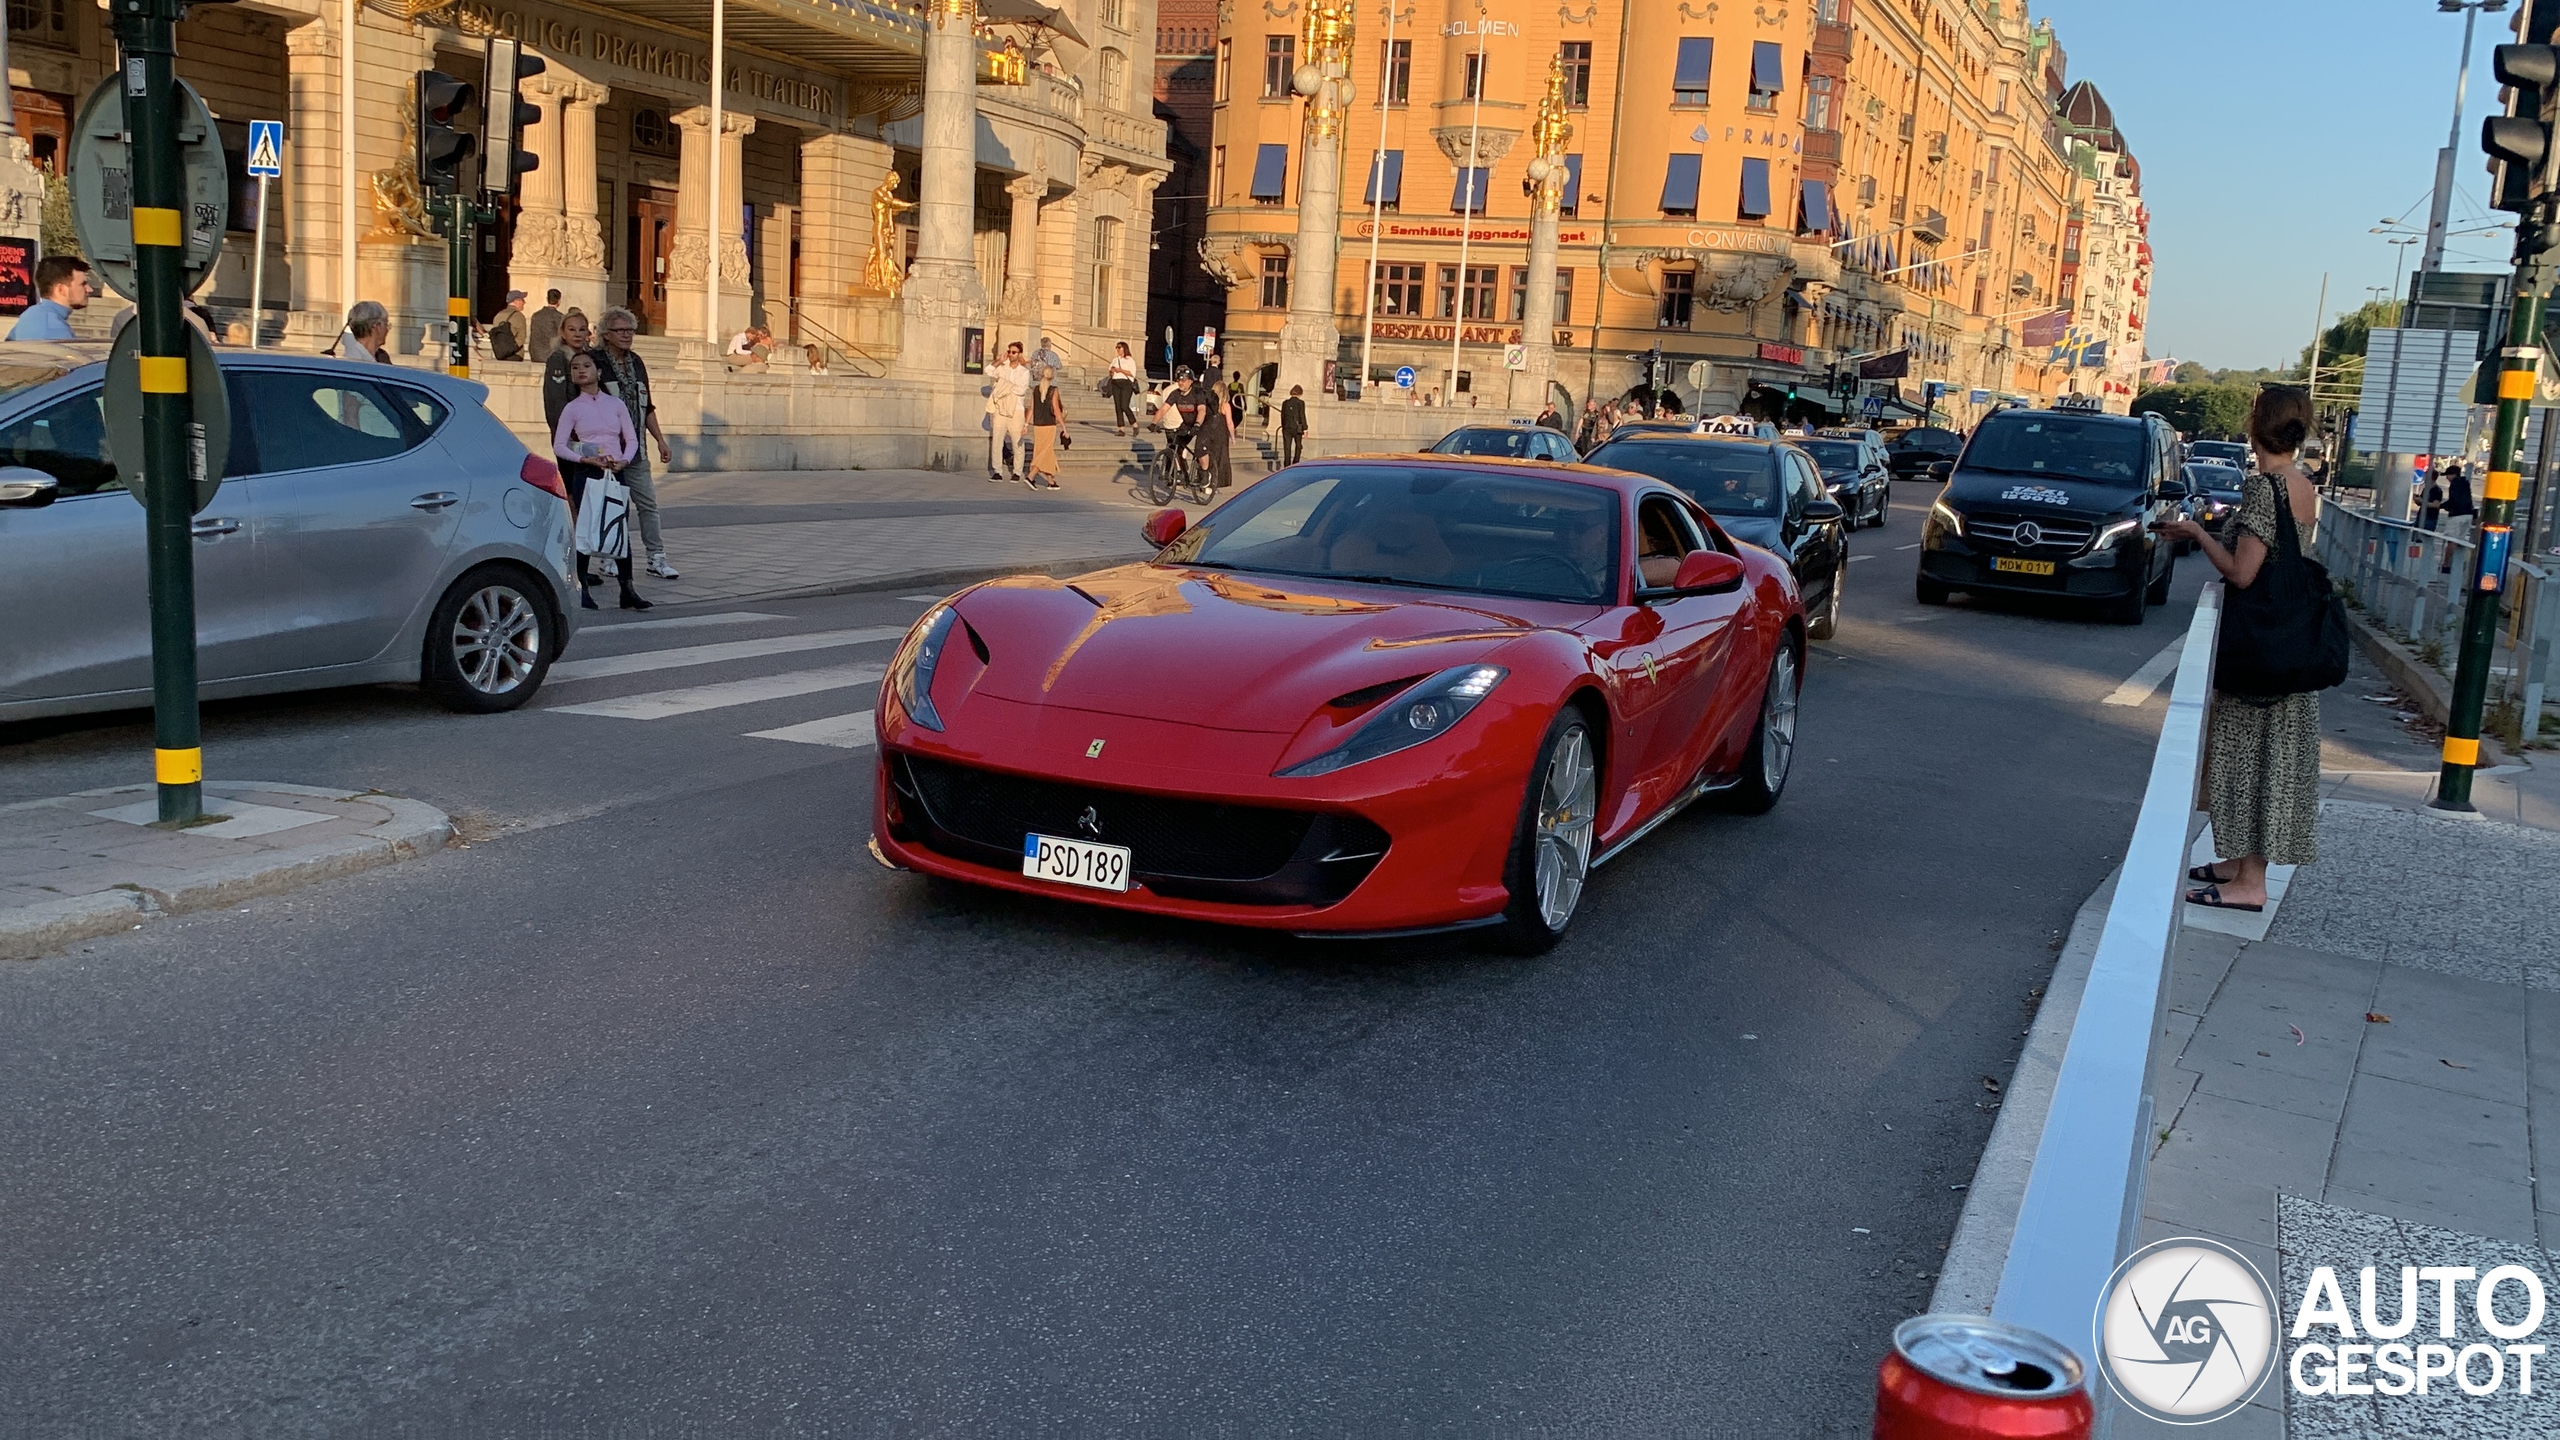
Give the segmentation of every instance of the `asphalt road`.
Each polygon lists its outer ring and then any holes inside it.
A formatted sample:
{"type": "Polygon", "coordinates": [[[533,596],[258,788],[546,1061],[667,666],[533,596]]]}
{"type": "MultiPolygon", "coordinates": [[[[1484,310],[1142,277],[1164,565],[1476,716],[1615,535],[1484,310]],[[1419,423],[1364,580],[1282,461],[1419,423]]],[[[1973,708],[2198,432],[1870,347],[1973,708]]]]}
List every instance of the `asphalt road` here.
{"type": "MultiPolygon", "coordinates": [[[[1860,1435],[1889,1326],[1923,1306],[2010,1065],[2069,918],[2120,853],[2162,707],[2100,701],[2178,635],[2204,566],[2182,561],[2177,603],[2131,629],[2033,606],[1917,607],[1909,579],[1924,494],[1905,485],[1891,527],[1858,534],[1842,636],[1815,646],[1794,783],[1768,817],[1693,812],[1601,873],[1565,946],[1539,960],[1493,957],[1459,942],[1329,945],[1136,920],[884,873],[863,854],[871,753],[758,735],[858,713],[888,641],[922,603],[883,594],[755,606],[756,618],[588,631],[571,662],[653,653],[652,669],[559,682],[525,713],[466,721],[392,688],[216,705],[206,728],[215,773],[411,793],[460,815],[473,843],[438,856],[0,969],[0,1433],[42,1435],[1381,1433],[1860,1435]],[[672,648],[816,634],[839,643],[668,667],[672,648]],[[647,719],[564,709],[670,692],[747,700],[647,719]]],[[[136,779],[149,740],[138,715],[0,729],[0,802],[136,779]]]]}

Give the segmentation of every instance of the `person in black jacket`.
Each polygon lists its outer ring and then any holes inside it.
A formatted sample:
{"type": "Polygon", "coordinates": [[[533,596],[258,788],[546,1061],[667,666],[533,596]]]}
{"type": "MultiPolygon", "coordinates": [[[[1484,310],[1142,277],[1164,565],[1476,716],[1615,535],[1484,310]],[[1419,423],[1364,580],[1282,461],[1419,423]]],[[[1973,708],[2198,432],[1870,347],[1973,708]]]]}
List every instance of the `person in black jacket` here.
{"type": "MultiPolygon", "coordinates": [[[[2440,531],[2450,541],[2470,538],[2477,508],[2465,467],[2458,463],[2447,468],[2440,531]]],[[[2439,573],[2451,574],[2453,562],[2453,545],[2446,544],[2439,573]]]]}
{"type": "Polygon", "coordinates": [[[569,372],[569,362],[577,355],[589,351],[593,342],[588,319],[582,310],[573,307],[562,317],[554,337],[553,348],[546,354],[542,390],[547,430],[556,433],[560,414],[577,390],[569,372]]]}
{"type": "Polygon", "coordinates": [[[1303,386],[1293,385],[1280,408],[1281,464],[1285,466],[1297,464],[1301,459],[1304,438],[1308,429],[1308,412],[1303,396],[1303,386]]]}

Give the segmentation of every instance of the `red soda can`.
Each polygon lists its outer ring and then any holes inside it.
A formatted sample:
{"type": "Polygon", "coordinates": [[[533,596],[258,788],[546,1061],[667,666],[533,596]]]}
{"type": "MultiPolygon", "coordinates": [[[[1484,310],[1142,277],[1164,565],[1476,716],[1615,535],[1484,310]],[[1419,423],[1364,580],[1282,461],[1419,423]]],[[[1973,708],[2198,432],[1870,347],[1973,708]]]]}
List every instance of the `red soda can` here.
{"type": "Polygon", "coordinates": [[[1873,1440],[2088,1440],[2095,1414],[2081,1362],[2067,1347],[2035,1332],[1978,1315],[1929,1315],[1906,1320],[1895,1328],[1893,1349],[1879,1369],[1873,1440]]]}

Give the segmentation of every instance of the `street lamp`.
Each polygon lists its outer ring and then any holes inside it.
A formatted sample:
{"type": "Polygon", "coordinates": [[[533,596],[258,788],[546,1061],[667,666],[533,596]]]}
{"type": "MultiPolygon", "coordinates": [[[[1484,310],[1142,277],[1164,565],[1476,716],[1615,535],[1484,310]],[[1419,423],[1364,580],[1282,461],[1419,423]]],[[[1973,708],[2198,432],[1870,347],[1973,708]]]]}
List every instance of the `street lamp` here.
{"type": "Polygon", "coordinates": [[[2440,270],[2453,187],[2456,157],[2462,138],[2462,115],[2476,19],[2480,12],[2499,13],[2507,9],[2507,0],[2437,0],[2440,13],[2463,13],[2465,24],[2450,135],[2447,146],[2440,152],[2421,267],[2422,273],[2440,270]]]}
{"type": "Polygon", "coordinates": [[[2376,226],[2369,233],[2382,234],[2388,237],[2385,242],[2395,248],[2395,276],[2392,286],[2395,310],[2394,321],[2396,326],[2398,298],[2408,246],[2419,243],[2423,237],[2412,235],[2391,237],[2390,232],[2376,226]]]}

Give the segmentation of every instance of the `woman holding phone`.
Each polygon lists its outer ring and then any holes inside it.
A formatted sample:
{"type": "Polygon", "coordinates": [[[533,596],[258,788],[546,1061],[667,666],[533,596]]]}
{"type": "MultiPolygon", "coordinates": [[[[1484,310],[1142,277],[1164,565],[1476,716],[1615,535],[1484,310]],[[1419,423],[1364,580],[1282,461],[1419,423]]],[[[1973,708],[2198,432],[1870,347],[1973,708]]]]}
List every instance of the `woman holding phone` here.
{"type": "MultiPolygon", "coordinates": [[[[554,432],[554,447],[571,500],[573,515],[583,503],[589,480],[623,470],[638,451],[639,443],[626,406],[617,398],[602,393],[601,368],[592,352],[579,352],[570,358],[567,371],[577,393],[562,408],[554,432]]],[[[617,561],[621,609],[650,610],[652,603],[640,597],[633,586],[633,564],[627,542],[617,561]]],[[[581,554],[577,565],[582,607],[598,608],[589,590],[588,556],[581,554]]]]}

